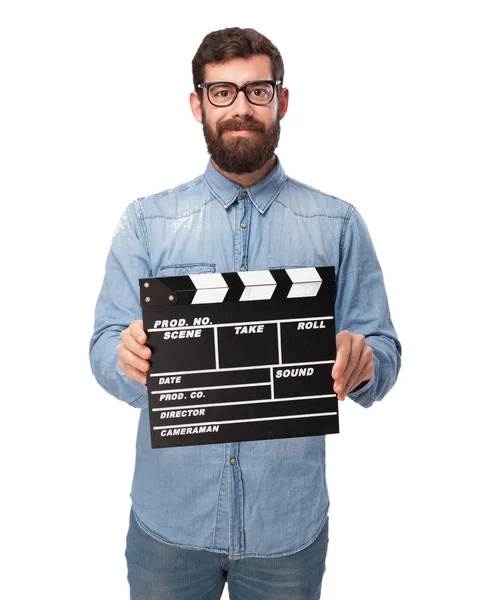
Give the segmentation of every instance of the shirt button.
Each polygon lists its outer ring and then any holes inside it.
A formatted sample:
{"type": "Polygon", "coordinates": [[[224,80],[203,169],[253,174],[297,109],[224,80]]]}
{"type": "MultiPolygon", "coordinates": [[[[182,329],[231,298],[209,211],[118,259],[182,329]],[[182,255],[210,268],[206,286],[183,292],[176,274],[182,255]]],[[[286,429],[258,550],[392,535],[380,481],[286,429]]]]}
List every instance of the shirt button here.
{"type": "Polygon", "coordinates": [[[247,192],[243,190],[241,193],[241,196],[244,197],[247,195],[247,192]]]}
{"type": "Polygon", "coordinates": [[[240,269],[240,271],[244,272],[245,270],[246,272],[246,268],[245,266],[241,266],[240,269]]]}
{"type": "Polygon", "coordinates": [[[230,460],[230,464],[234,465],[235,463],[236,465],[237,460],[236,462],[236,458],[231,458],[230,460]]]}
{"type": "Polygon", "coordinates": [[[248,225],[244,222],[243,222],[240,224],[241,228],[245,229],[247,226],[248,225]]]}

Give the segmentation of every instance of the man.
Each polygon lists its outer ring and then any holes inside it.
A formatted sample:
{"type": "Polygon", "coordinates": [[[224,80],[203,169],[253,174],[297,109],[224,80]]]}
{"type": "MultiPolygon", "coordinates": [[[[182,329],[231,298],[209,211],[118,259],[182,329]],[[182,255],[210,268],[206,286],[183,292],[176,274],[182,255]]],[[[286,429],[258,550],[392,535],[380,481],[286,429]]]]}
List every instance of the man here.
{"type": "Polygon", "coordinates": [[[325,477],[325,437],[321,436],[157,449],[151,449],[146,384],[150,353],[142,327],[138,279],[157,276],[334,265],[337,283],[336,313],[337,357],[332,369],[335,391],[341,401],[348,397],[366,408],[382,399],[395,382],[400,366],[401,348],[392,324],[381,271],[366,225],[353,206],[287,177],[275,153],[280,133],[280,122],[288,109],[288,90],[283,85],[284,66],[279,51],[268,39],[251,29],[229,28],[206,35],[193,60],[194,90],[189,98],[193,115],[202,124],[210,159],[203,175],[177,188],[134,201],[127,208],[114,235],[107,260],[105,277],[97,304],[95,330],[90,346],[92,370],[101,386],[116,397],[141,410],[126,555],[132,599],[219,599],[226,579],[231,599],[319,599],[328,541],[328,494],[325,477]]]}

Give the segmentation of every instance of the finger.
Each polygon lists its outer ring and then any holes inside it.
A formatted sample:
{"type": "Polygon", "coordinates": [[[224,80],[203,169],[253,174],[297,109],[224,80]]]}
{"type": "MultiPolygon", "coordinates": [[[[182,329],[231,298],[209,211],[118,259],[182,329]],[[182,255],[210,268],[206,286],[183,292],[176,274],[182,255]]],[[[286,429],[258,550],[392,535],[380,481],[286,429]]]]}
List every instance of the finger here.
{"type": "Polygon", "coordinates": [[[373,351],[371,347],[366,344],[361,353],[361,355],[356,366],[351,373],[348,379],[344,385],[344,391],[346,394],[353,390],[361,383],[371,378],[374,371],[373,351]]]}
{"type": "Polygon", "coordinates": [[[346,385],[352,373],[356,367],[361,357],[363,347],[365,346],[365,337],[361,335],[352,335],[351,348],[347,366],[342,375],[336,382],[334,388],[337,393],[344,394],[346,389],[346,385]]]}
{"type": "Polygon", "coordinates": [[[348,387],[346,391],[346,395],[355,389],[361,383],[370,379],[374,376],[374,361],[372,364],[368,362],[365,365],[363,369],[359,374],[355,380],[350,383],[348,383],[348,387]]]}
{"type": "Polygon", "coordinates": [[[146,372],[150,367],[150,363],[129,350],[123,343],[119,343],[116,348],[118,354],[122,362],[140,371],[146,372]]]}
{"type": "Polygon", "coordinates": [[[336,338],[337,351],[336,358],[332,371],[332,376],[336,381],[342,376],[345,369],[348,363],[351,346],[351,338],[349,332],[340,332],[336,338]]]}
{"type": "MultiPolygon", "coordinates": [[[[130,327],[120,333],[121,340],[126,348],[139,357],[142,357],[146,359],[151,356],[151,351],[144,343],[139,343],[131,332],[131,324],[130,327]]],[[[145,335],[145,342],[146,340],[146,333],[145,335]]]]}
{"type": "Polygon", "coordinates": [[[121,370],[130,378],[146,386],[147,380],[146,375],[137,369],[126,363],[121,359],[119,359],[118,364],[121,370]]]}
{"type": "Polygon", "coordinates": [[[129,328],[130,332],[133,337],[137,341],[141,344],[145,343],[147,339],[147,336],[143,328],[143,320],[135,320],[131,322],[129,328]]]}

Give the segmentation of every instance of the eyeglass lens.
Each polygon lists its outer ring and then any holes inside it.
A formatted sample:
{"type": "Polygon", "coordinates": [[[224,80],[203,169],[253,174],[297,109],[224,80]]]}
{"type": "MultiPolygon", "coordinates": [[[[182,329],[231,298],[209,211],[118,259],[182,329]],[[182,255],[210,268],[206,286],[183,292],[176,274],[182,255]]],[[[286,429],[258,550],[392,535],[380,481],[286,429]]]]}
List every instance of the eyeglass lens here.
{"type": "MultiPolygon", "coordinates": [[[[210,100],[214,105],[222,106],[230,104],[235,97],[237,91],[234,85],[226,83],[219,83],[211,86],[208,91],[210,100]]],[[[251,83],[246,86],[245,92],[251,102],[258,104],[266,104],[270,102],[273,96],[274,90],[273,86],[269,83],[251,83]]]]}

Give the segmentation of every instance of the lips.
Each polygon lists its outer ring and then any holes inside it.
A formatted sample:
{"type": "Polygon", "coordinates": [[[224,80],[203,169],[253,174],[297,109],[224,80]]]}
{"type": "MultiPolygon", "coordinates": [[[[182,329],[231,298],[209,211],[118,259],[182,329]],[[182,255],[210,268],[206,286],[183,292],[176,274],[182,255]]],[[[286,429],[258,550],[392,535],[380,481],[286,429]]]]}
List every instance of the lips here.
{"type": "Polygon", "coordinates": [[[251,133],[256,131],[258,130],[250,129],[242,129],[238,130],[226,130],[232,133],[251,133]]]}

